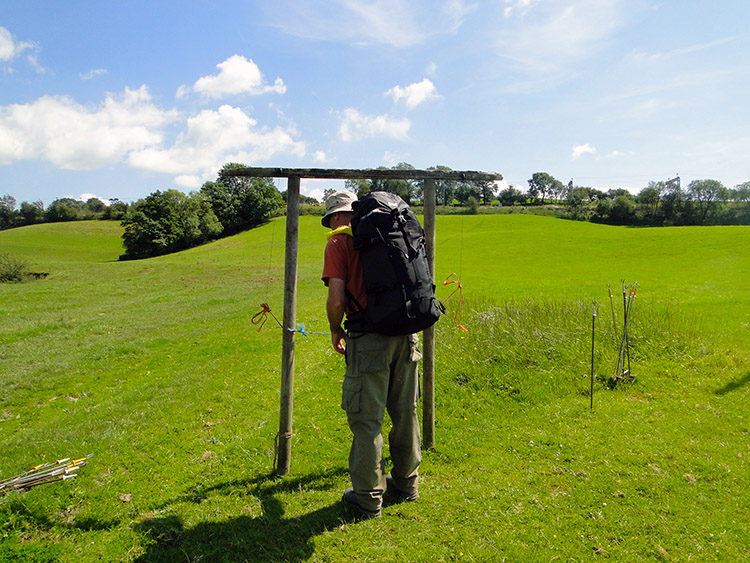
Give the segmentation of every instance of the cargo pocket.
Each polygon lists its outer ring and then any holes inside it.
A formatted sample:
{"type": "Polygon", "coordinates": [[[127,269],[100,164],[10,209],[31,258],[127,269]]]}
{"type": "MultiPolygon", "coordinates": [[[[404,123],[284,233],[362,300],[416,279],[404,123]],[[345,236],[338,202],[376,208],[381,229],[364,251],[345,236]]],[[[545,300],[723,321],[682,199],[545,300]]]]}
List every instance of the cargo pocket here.
{"type": "Polygon", "coordinates": [[[348,413],[358,413],[361,409],[361,401],[362,381],[361,377],[353,377],[346,375],[342,387],[342,397],[341,408],[348,413]]]}

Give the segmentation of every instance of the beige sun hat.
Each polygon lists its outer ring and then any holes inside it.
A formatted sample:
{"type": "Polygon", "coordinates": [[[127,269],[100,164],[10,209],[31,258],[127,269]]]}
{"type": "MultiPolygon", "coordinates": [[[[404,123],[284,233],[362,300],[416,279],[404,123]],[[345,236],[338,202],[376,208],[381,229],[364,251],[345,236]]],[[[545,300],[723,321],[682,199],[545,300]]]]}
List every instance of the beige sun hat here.
{"type": "Polygon", "coordinates": [[[329,220],[334,213],[341,212],[349,212],[353,211],[352,207],[352,203],[357,200],[356,195],[349,191],[343,190],[332,194],[325,200],[326,211],[321,221],[322,225],[327,228],[330,228],[329,220]]]}

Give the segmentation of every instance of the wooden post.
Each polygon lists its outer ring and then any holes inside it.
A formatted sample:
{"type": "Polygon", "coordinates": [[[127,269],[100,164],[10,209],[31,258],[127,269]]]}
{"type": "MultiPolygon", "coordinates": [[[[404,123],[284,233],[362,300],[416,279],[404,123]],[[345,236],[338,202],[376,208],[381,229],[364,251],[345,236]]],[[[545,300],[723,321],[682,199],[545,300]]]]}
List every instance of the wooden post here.
{"type": "Polygon", "coordinates": [[[286,475],[290,472],[293,407],[294,359],[295,333],[285,329],[296,327],[297,262],[298,248],[300,176],[289,176],[287,184],[287,205],[286,228],[285,263],[284,300],[282,354],[279,431],[277,437],[277,454],[276,475],[286,475]]]}
{"type": "MultiPolygon", "coordinates": [[[[433,326],[423,331],[423,448],[428,449],[434,449],[435,445],[434,429],[435,425],[435,327],[433,326]]],[[[424,226],[426,238],[426,251],[429,265],[433,278],[435,277],[436,222],[435,213],[435,178],[426,178],[424,182],[424,226]]]]}

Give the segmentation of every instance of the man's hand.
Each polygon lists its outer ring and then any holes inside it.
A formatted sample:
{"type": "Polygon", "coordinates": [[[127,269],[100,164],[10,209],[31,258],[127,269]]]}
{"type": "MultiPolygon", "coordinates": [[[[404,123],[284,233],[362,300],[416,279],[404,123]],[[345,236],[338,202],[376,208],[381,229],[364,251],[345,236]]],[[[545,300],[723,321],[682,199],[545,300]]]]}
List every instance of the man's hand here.
{"type": "Polygon", "coordinates": [[[346,338],[346,334],[341,325],[344,315],[346,295],[345,294],[345,281],[337,278],[331,278],[328,285],[329,289],[327,304],[327,315],[332,338],[332,344],[335,351],[341,354],[345,354],[346,338]]]}
{"type": "Polygon", "coordinates": [[[337,329],[332,329],[331,333],[332,339],[332,344],[335,351],[341,354],[345,354],[346,346],[346,333],[340,325],[337,329]]]}

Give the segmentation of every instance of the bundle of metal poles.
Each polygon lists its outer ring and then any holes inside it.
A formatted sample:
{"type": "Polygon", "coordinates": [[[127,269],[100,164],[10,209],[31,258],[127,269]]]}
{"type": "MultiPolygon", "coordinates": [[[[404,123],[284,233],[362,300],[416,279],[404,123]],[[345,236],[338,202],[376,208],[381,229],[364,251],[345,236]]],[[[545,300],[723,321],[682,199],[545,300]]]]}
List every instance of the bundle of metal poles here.
{"type": "Polygon", "coordinates": [[[0,480],[0,495],[13,490],[27,490],[37,486],[55,482],[68,480],[76,477],[78,469],[86,465],[87,460],[91,458],[93,454],[89,454],[87,457],[77,459],[67,458],[61,459],[54,462],[44,463],[40,464],[21,474],[11,478],[0,480]]]}
{"type": "MultiPolygon", "coordinates": [[[[611,382],[616,383],[617,381],[627,379],[631,381],[635,378],[631,371],[629,334],[628,333],[632,310],[636,295],[637,281],[630,285],[626,285],[623,279],[622,286],[623,310],[623,325],[619,345],[617,362],[611,382]]],[[[617,329],[614,314],[614,307],[612,301],[613,296],[610,290],[610,300],[612,308],[613,322],[617,333],[617,329]]]]}

